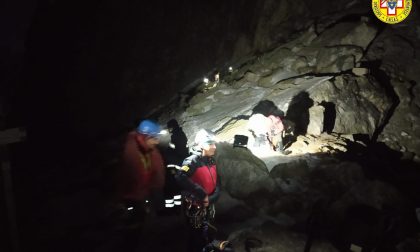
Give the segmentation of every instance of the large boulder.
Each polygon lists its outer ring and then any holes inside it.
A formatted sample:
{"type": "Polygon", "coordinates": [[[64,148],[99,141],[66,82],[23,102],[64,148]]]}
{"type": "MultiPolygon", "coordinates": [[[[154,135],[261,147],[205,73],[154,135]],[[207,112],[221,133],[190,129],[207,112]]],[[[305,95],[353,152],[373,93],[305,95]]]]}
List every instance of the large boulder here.
{"type": "Polygon", "coordinates": [[[270,177],[266,166],[262,161],[251,153],[248,149],[239,147],[233,148],[230,144],[224,143],[217,144],[217,152],[216,159],[219,173],[221,178],[223,189],[229,193],[232,197],[240,199],[245,199],[258,192],[270,193],[276,190],[275,182],[270,177]]]}
{"type": "MultiPolygon", "coordinates": [[[[279,225],[268,222],[263,225],[250,229],[245,229],[239,230],[229,236],[229,241],[230,239],[236,252],[254,251],[275,252],[282,251],[287,252],[304,251],[307,240],[307,236],[297,232],[293,232],[286,229],[279,225]]],[[[337,252],[338,250],[329,242],[321,240],[315,240],[311,246],[311,251],[324,252],[337,252]]]]}
{"type": "Polygon", "coordinates": [[[328,102],[334,104],[335,108],[335,120],[333,130],[334,132],[346,134],[367,134],[372,136],[376,129],[385,123],[385,119],[389,111],[393,104],[392,100],[382,86],[372,78],[362,76],[342,75],[336,77],[332,82],[325,82],[312,88],[310,92],[310,96],[313,101],[319,103],[328,102]]]}

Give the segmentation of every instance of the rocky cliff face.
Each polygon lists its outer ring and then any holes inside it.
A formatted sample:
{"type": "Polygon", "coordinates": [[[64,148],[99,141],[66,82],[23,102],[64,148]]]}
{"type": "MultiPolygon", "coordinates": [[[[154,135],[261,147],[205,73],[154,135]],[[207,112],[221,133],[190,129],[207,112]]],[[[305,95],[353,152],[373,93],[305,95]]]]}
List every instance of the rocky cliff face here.
{"type": "MultiPolygon", "coordinates": [[[[184,128],[190,136],[200,127],[209,128],[222,134],[226,140],[232,139],[234,133],[247,135],[246,131],[231,132],[232,125],[250,116],[253,110],[261,100],[270,100],[281,110],[300,128],[305,127],[305,133],[320,135],[326,128],[327,122],[331,122],[330,131],[345,135],[364,134],[375,140],[383,140],[393,149],[405,152],[407,157],[418,160],[419,154],[417,128],[417,87],[418,77],[413,70],[418,63],[414,53],[414,46],[406,45],[404,53],[392,47],[391,38],[402,43],[397,35],[383,35],[388,33],[393,34],[397,28],[383,28],[368,17],[360,17],[359,20],[336,22],[318,35],[315,31],[315,24],[295,38],[263,54],[246,58],[241,64],[235,66],[231,74],[226,71],[219,83],[212,82],[199,88],[200,93],[194,95],[185,105],[185,112],[178,110],[170,114],[184,122],[184,128]],[[379,51],[378,46],[383,44],[384,36],[388,41],[387,54],[373,53],[379,51]],[[400,67],[398,61],[401,57],[409,59],[412,65],[400,67]],[[308,121],[304,123],[302,113],[307,113],[308,121]],[[396,123],[403,127],[398,130],[396,123]]],[[[416,34],[411,39],[415,42],[418,38],[416,34]]],[[[413,19],[411,26],[416,28],[416,23],[413,19]]]]}

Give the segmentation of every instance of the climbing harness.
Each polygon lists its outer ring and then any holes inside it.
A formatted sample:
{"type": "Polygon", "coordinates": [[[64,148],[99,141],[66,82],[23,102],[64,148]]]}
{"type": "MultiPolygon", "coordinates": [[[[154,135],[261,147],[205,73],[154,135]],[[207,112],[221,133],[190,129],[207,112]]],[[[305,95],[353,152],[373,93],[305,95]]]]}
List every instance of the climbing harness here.
{"type": "Polygon", "coordinates": [[[186,197],[184,198],[185,206],[185,214],[189,221],[189,222],[193,228],[203,228],[207,229],[209,225],[210,227],[215,229],[215,227],[210,224],[209,223],[210,220],[214,219],[215,214],[215,210],[214,205],[211,204],[209,207],[204,207],[202,203],[192,197],[186,197]]]}

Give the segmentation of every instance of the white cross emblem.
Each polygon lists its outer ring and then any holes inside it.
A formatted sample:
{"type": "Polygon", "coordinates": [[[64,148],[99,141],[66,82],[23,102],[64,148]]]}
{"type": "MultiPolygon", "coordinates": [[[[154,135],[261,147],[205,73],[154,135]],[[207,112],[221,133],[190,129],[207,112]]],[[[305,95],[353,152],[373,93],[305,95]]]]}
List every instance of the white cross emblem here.
{"type": "Polygon", "coordinates": [[[381,0],[380,8],[382,9],[386,8],[387,10],[387,15],[394,16],[392,15],[396,15],[397,11],[397,9],[403,9],[404,7],[404,0],[381,0]]]}

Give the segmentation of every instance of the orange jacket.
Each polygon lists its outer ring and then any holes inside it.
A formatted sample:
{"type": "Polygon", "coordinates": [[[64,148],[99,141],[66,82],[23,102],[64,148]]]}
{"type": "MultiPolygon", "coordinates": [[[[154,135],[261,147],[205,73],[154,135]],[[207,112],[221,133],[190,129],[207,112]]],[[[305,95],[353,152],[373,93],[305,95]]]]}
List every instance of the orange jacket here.
{"type": "Polygon", "coordinates": [[[162,156],[157,148],[150,149],[146,146],[145,141],[146,136],[138,133],[135,131],[131,131],[128,135],[125,143],[123,155],[123,164],[119,176],[119,186],[120,196],[125,200],[144,200],[150,193],[153,189],[162,190],[165,180],[165,171],[162,156]]]}

